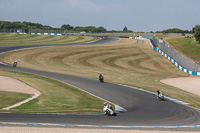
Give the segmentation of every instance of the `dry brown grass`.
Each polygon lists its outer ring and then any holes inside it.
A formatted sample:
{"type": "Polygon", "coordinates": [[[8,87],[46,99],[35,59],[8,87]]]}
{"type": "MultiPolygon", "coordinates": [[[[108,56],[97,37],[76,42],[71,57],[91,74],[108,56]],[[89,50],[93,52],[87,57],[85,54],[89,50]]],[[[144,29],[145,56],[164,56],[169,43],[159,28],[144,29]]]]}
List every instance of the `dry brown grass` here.
{"type": "Polygon", "coordinates": [[[162,34],[164,33],[153,33],[153,35],[155,35],[158,39],[162,38],[166,38],[169,37],[174,36],[174,33],[162,34]]]}
{"type": "Polygon", "coordinates": [[[95,37],[83,36],[70,36],[64,35],[60,36],[44,35],[34,35],[28,34],[24,35],[16,34],[4,33],[0,33],[0,46],[7,46],[24,45],[36,45],[53,44],[69,44],[80,43],[84,43],[86,42],[98,40],[100,38],[95,37]]]}
{"type": "Polygon", "coordinates": [[[138,87],[155,92],[158,89],[162,90],[165,95],[185,101],[190,103],[194,106],[200,108],[200,99],[196,96],[187,92],[180,90],[162,83],[158,80],[169,78],[180,77],[187,76],[187,75],[174,66],[171,62],[166,59],[161,55],[155,51],[153,51],[147,42],[141,40],[121,39],[121,41],[112,44],[100,45],[94,45],[66,46],[50,48],[46,48],[27,50],[20,51],[7,53],[1,56],[0,61],[2,61],[11,64],[16,60],[18,61],[19,67],[26,67],[34,69],[64,73],[82,76],[97,79],[99,74],[102,73],[104,76],[106,81],[118,83],[138,87]]]}
{"type": "MultiPolygon", "coordinates": [[[[78,36],[82,35],[89,36],[105,36],[120,37],[132,37],[133,36],[133,32],[127,33],[120,32],[122,33],[118,32],[120,33],[83,33],[85,34],[77,33],[73,33],[74,35],[78,35],[78,36]]],[[[134,36],[138,36],[141,34],[139,33],[134,33],[134,36]]]]}

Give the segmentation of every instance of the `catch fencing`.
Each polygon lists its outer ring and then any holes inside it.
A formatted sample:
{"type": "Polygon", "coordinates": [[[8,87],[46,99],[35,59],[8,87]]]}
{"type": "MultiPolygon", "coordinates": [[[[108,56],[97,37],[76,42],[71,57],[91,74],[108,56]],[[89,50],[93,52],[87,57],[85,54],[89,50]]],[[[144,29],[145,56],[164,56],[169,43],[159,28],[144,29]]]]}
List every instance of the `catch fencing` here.
{"type": "Polygon", "coordinates": [[[200,66],[197,64],[199,63],[192,60],[185,56],[175,49],[168,44],[163,41],[163,43],[160,43],[159,41],[154,35],[150,34],[142,34],[143,39],[144,38],[147,38],[151,40],[156,47],[157,47],[168,56],[170,57],[181,66],[184,68],[193,72],[200,72],[200,66]]]}

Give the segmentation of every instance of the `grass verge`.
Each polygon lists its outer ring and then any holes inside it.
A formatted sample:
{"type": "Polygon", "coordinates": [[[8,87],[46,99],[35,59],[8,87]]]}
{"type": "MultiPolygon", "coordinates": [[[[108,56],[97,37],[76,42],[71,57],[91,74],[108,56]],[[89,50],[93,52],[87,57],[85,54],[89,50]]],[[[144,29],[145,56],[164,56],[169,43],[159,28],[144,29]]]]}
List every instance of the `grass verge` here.
{"type": "Polygon", "coordinates": [[[15,104],[28,98],[32,96],[31,95],[22,93],[8,92],[4,91],[0,91],[0,109],[7,107],[8,107],[15,104]]]}
{"type": "MultiPolygon", "coordinates": [[[[24,73],[5,70],[0,69],[0,75],[5,76],[7,76],[15,78],[25,83],[38,90],[42,93],[39,97],[27,103],[23,104],[8,111],[2,110],[0,111],[3,112],[15,112],[42,113],[76,113],[97,112],[101,112],[102,110],[102,106],[104,101],[101,100],[75,88],[58,81],[43,77],[24,73]]],[[[6,92],[0,92],[1,99],[0,106],[1,107],[7,106],[8,104],[10,105],[27,97],[30,95],[14,93],[6,92]],[[7,100],[10,99],[10,101],[7,100]]]]}
{"type": "Polygon", "coordinates": [[[186,38],[182,36],[180,37],[179,37],[168,39],[167,40],[172,46],[185,55],[191,59],[192,59],[197,62],[200,62],[200,44],[194,39],[196,38],[186,38]]]}

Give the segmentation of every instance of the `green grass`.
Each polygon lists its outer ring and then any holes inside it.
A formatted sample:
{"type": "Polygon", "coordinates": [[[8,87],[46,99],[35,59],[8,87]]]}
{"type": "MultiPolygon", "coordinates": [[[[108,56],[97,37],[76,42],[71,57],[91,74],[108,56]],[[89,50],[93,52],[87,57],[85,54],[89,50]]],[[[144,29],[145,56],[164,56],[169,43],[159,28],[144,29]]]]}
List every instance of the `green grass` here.
{"type": "MultiPolygon", "coordinates": [[[[25,83],[38,90],[42,93],[39,97],[31,101],[20,106],[14,108],[8,111],[1,110],[1,112],[19,112],[40,113],[76,113],[97,112],[101,112],[102,110],[103,101],[86,93],[68,85],[64,83],[58,81],[43,77],[19,72],[14,72],[0,69],[0,75],[5,76],[13,77],[25,83]]],[[[4,107],[12,104],[26,98],[30,95],[14,93],[6,92],[0,92],[1,99],[0,106],[0,107],[4,107]]]]}
{"type": "Polygon", "coordinates": [[[9,92],[4,91],[0,91],[0,109],[7,107],[8,107],[15,104],[28,98],[32,96],[28,94],[19,93],[9,92]]]}
{"type": "Polygon", "coordinates": [[[98,38],[97,37],[79,36],[69,36],[65,35],[61,36],[40,35],[32,35],[28,34],[24,35],[16,34],[4,33],[0,33],[0,46],[9,46],[26,45],[34,45],[51,44],[68,44],[83,43],[91,41],[98,40],[98,38]]]}
{"type": "Polygon", "coordinates": [[[188,57],[192,59],[197,62],[200,62],[200,44],[194,39],[196,38],[188,38],[182,37],[178,37],[176,38],[168,39],[167,41],[174,47],[179,51],[188,57]]]}

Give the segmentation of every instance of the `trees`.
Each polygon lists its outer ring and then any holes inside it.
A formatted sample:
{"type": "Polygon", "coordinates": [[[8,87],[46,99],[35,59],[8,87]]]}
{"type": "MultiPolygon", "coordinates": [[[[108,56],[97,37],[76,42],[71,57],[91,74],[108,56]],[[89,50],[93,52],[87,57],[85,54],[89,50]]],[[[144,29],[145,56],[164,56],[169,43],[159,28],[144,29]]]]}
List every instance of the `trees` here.
{"type": "Polygon", "coordinates": [[[69,25],[70,24],[65,25],[67,24],[63,24],[61,27],[61,29],[72,30],[74,29],[74,27],[69,25]]]}
{"type": "MultiPolygon", "coordinates": [[[[127,30],[129,29],[125,26],[123,29],[123,32],[127,32],[130,33],[134,31],[130,30],[127,30]]],[[[120,31],[119,31],[117,32],[122,32],[120,31]]]]}
{"type": "Polygon", "coordinates": [[[156,31],[156,33],[192,33],[192,31],[179,29],[180,28],[173,28],[169,29],[160,31],[156,31]]]}
{"type": "Polygon", "coordinates": [[[101,26],[100,27],[90,26],[75,26],[77,27],[72,26],[69,24],[64,24],[59,28],[54,28],[50,26],[44,25],[37,23],[28,22],[24,21],[25,22],[14,21],[16,22],[2,21],[0,19],[0,32],[17,32],[17,30],[20,30],[20,32],[33,33],[46,33],[55,32],[59,33],[74,32],[79,32],[94,33],[98,33],[113,32],[117,33],[124,32],[134,32],[130,30],[125,26],[122,32],[122,30],[117,31],[115,30],[107,31],[107,29],[101,26]]]}
{"type": "Polygon", "coordinates": [[[174,28],[170,29],[164,30],[165,33],[183,33],[183,30],[177,28],[174,28]]]}
{"type": "Polygon", "coordinates": [[[123,32],[128,32],[128,28],[126,26],[123,28],[123,32]]]}
{"type": "Polygon", "coordinates": [[[16,22],[3,21],[0,21],[0,29],[3,31],[9,31],[16,32],[17,30],[21,30],[21,32],[26,32],[26,33],[30,31],[31,30],[50,30],[54,29],[50,26],[43,25],[38,23],[27,22],[23,21],[25,22],[14,21],[16,22]]]}
{"type": "Polygon", "coordinates": [[[194,29],[194,37],[195,37],[197,41],[199,41],[200,44],[200,25],[196,25],[194,29]]]}
{"type": "Polygon", "coordinates": [[[82,32],[83,31],[89,33],[103,33],[107,31],[104,27],[101,27],[89,26],[84,27],[76,26],[73,30],[77,32],[82,32]]]}
{"type": "Polygon", "coordinates": [[[95,28],[93,32],[99,33],[103,33],[107,31],[104,27],[97,27],[99,28],[95,28]]]}

